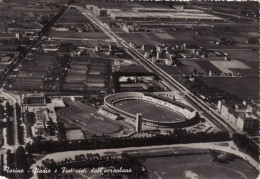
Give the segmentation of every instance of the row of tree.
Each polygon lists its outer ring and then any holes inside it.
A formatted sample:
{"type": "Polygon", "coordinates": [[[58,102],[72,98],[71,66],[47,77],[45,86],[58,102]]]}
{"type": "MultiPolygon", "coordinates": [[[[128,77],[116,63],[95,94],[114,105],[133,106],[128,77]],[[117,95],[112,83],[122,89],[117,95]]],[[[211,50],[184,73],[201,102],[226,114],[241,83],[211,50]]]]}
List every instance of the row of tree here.
{"type": "Polygon", "coordinates": [[[259,161],[259,148],[257,144],[246,136],[246,135],[235,133],[233,135],[233,140],[236,145],[246,153],[256,160],[257,161],[259,161]]]}
{"type": "Polygon", "coordinates": [[[15,153],[11,153],[11,150],[7,150],[6,155],[7,163],[7,167],[9,167],[9,172],[6,172],[5,176],[8,178],[12,179],[13,178],[21,178],[25,179],[26,178],[30,178],[31,174],[27,172],[30,166],[33,162],[32,162],[28,159],[32,159],[30,155],[26,154],[24,147],[20,146],[16,149],[16,151],[15,153]],[[14,171],[20,171],[18,172],[12,172],[14,171]]]}
{"type": "Polygon", "coordinates": [[[229,132],[206,133],[200,132],[195,134],[193,133],[182,133],[177,135],[173,134],[167,135],[158,135],[151,137],[127,138],[102,138],[85,140],[71,141],[46,141],[36,140],[31,144],[27,143],[25,147],[26,151],[30,153],[38,153],[45,152],[49,153],[65,151],[82,150],[104,149],[113,148],[136,147],[141,146],[164,145],[173,144],[188,143],[207,142],[211,142],[226,141],[230,139],[229,132]]]}
{"type": "Polygon", "coordinates": [[[13,108],[7,100],[6,105],[6,113],[8,117],[13,117],[13,108]]]}
{"type": "MultiPolygon", "coordinates": [[[[54,170],[58,170],[55,173],[58,174],[62,173],[62,168],[64,167],[68,169],[91,169],[101,167],[113,169],[120,169],[122,166],[122,169],[126,169],[131,172],[124,174],[135,176],[145,176],[147,173],[142,164],[136,157],[131,156],[126,153],[122,153],[121,157],[120,158],[116,157],[112,157],[109,155],[102,156],[102,157],[98,154],[89,154],[87,153],[86,155],[82,154],[78,155],[76,155],[74,159],[69,158],[69,159],[65,158],[65,160],[60,162],[56,162],[52,159],[46,159],[42,161],[42,166],[36,166],[40,169],[50,169],[53,174],[54,170]]],[[[43,177],[42,173],[38,175],[39,178],[43,178],[43,177]]]]}
{"type": "Polygon", "coordinates": [[[13,120],[12,122],[8,116],[6,125],[7,131],[7,144],[10,145],[14,145],[14,125],[13,120]]]}
{"type": "Polygon", "coordinates": [[[25,130],[23,126],[20,125],[22,124],[21,117],[22,117],[21,108],[18,103],[15,104],[16,110],[16,115],[17,127],[16,125],[17,129],[17,134],[18,142],[20,145],[24,145],[24,130],[25,130]]]}

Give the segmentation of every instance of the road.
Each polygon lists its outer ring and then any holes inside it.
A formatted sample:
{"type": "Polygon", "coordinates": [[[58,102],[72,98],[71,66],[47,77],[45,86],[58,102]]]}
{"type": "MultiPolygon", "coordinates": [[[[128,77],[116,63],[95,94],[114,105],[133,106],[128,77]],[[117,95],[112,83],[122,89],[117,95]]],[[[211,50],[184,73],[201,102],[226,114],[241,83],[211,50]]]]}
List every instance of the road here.
{"type": "Polygon", "coordinates": [[[30,43],[26,48],[19,53],[19,54],[10,65],[6,68],[5,72],[3,72],[0,76],[0,85],[4,84],[4,82],[8,76],[20,63],[24,58],[38,42],[41,41],[42,37],[49,31],[54,24],[67,10],[69,6],[70,5],[63,7],[62,8],[56,16],[54,16],[46,26],[45,25],[39,33],[38,31],[38,36],[31,42],[30,43]]]}
{"type": "Polygon", "coordinates": [[[16,109],[15,104],[18,100],[16,99],[11,95],[7,93],[3,92],[1,94],[0,92],[0,96],[4,97],[9,100],[10,105],[13,109],[13,117],[9,117],[14,123],[13,129],[14,131],[14,145],[12,146],[16,147],[18,146],[17,133],[17,122],[16,117],[17,119],[16,113],[16,109]]]}
{"type": "Polygon", "coordinates": [[[5,155],[7,150],[11,150],[12,153],[15,153],[18,146],[19,146],[18,142],[17,129],[17,122],[16,118],[17,118],[16,114],[16,110],[15,103],[18,102],[16,103],[20,104],[20,100],[19,96],[18,96],[3,92],[2,88],[1,90],[0,88],[0,97],[5,97],[10,102],[10,106],[12,106],[14,110],[13,113],[13,117],[10,117],[10,118],[14,123],[13,122],[14,126],[13,127],[14,145],[9,145],[7,144],[7,140],[6,133],[7,135],[7,130],[5,127],[3,130],[4,144],[0,150],[0,154],[4,154],[4,171],[6,170],[7,162],[5,155]]]}
{"type": "Polygon", "coordinates": [[[103,32],[104,33],[120,46],[124,48],[126,51],[128,53],[135,59],[143,66],[148,70],[158,75],[172,90],[176,89],[180,91],[185,95],[187,99],[197,106],[197,108],[198,108],[209,116],[209,119],[220,129],[224,131],[228,131],[231,135],[236,130],[223,120],[219,113],[217,113],[214,109],[201,99],[198,97],[194,95],[185,87],[176,80],[171,76],[161,69],[155,64],[150,61],[146,58],[139,52],[128,44],[127,42],[117,35],[107,27],[95,16],[90,12],[81,6],[72,5],[68,8],[75,8],[77,9],[95,25],[100,28],[103,32]]]}

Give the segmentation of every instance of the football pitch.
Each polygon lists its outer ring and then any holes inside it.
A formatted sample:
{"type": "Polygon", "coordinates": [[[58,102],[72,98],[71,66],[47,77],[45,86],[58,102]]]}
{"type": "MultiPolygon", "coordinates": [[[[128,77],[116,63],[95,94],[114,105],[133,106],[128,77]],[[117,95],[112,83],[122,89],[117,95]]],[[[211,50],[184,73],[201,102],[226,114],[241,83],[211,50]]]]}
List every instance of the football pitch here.
{"type": "Polygon", "coordinates": [[[181,114],[168,109],[166,109],[160,106],[153,103],[150,103],[146,101],[140,100],[123,100],[125,101],[121,101],[114,104],[114,106],[124,111],[132,114],[135,115],[138,113],[142,113],[143,118],[155,121],[164,122],[176,122],[183,121],[185,117],[181,114]]]}

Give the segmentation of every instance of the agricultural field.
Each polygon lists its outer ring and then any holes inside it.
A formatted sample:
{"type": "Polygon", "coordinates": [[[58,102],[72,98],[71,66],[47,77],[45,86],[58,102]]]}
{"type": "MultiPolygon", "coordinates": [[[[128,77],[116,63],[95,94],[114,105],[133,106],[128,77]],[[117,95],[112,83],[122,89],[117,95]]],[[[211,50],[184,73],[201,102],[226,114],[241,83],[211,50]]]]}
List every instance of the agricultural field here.
{"type": "Polygon", "coordinates": [[[175,38],[167,33],[154,33],[155,35],[161,39],[168,40],[174,40],[175,38]]]}
{"type": "Polygon", "coordinates": [[[94,39],[108,39],[108,35],[107,37],[104,33],[100,32],[82,32],[68,31],[62,32],[56,31],[52,31],[50,34],[50,36],[56,37],[73,38],[94,39]]]}
{"type": "Polygon", "coordinates": [[[258,172],[243,160],[237,159],[234,161],[227,163],[222,163],[214,162],[209,154],[202,155],[188,155],[169,157],[165,157],[147,158],[143,163],[148,171],[148,175],[150,179],[164,178],[167,179],[174,178],[178,179],[185,178],[189,178],[210,179],[208,178],[221,179],[253,179],[257,178],[258,172]]]}
{"type": "Polygon", "coordinates": [[[198,73],[206,74],[210,68],[204,68],[197,64],[198,61],[185,60],[181,60],[181,62],[185,67],[189,72],[190,70],[190,73],[194,73],[192,72],[196,69],[198,73]]]}
{"type": "Polygon", "coordinates": [[[233,61],[210,61],[212,64],[220,70],[225,73],[232,73],[232,70],[229,69],[243,69],[247,70],[252,69],[246,65],[242,62],[235,60],[231,60],[233,61]]]}
{"type": "Polygon", "coordinates": [[[259,70],[258,65],[259,67],[259,62],[253,61],[242,61],[243,63],[249,67],[251,68],[249,69],[238,69],[230,68],[230,70],[234,71],[232,72],[236,72],[238,73],[247,75],[251,76],[254,75],[252,76],[257,76],[259,74],[259,70]]]}
{"type": "Polygon", "coordinates": [[[203,69],[204,69],[204,71],[208,73],[210,71],[214,73],[219,74],[223,71],[222,70],[218,68],[209,61],[202,60],[204,61],[196,61],[197,64],[203,69]]]}
{"type": "Polygon", "coordinates": [[[239,59],[244,61],[253,62],[257,62],[259,59],[259,52],[257,51],[253,51],[249,49],[247,50],[230,50],[227,49],[223,50],[218,50],[219,52],[228,53],[232,59],[239,59]]]}
{"type": "Polygon", "coordinates": [[[259,88],[258,83],[259,81],[258,76],[251,76],[253,77],[241,78],[231,78],[233,77],[228,78],[222,77],[208,78],[200,77],[200,80],[206,84],[206,85],[215,87],[234,95],[240,98],[245,98],[258,99],[259,97],[259,88]]]}
{"type": "Polygon", "coordinates": [[[159,67],[170,75],[175,76],[180,76],[184,73],[178,68],[180,67],[168,66],[164,65],[162,66],[160,65],[159,67]]]}
{"type": "Polygon", "coordinates": [[[148,44],[152,45],[161,44],[163,42],[163,38],[162,40],[161,38],[157,36],[152,33],[129,33],[123,32],[125,33],[117,33],[117,35],[124,39],[124,40],[128,42],[132,42],[132,41],[136,44],[140,45],[144,44],[148,44]]]}

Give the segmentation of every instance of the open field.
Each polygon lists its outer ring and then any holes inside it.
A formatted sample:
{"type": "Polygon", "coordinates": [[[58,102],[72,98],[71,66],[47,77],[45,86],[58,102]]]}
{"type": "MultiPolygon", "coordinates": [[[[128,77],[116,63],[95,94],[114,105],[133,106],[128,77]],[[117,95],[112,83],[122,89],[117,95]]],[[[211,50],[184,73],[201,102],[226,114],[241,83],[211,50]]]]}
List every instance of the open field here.
{"type": "Polygon", "coordinates": [[[128,33],[124,32],[126,33],[117,33],[118,37],[119,36],[128,42],[134,41],[133,42],[139,45],[145,44],[149,44],[154,45],[162,43],[162,39],[161,39],[157,36],[152,33],[128,33]]]}
{"type": "Polygon", "coordinates": [[[100,134],[98,135],[106,134],[110,134],[117,133],[123,130],[123,126],[112,120],[105,118],[96,112],[98,110],[81,102],[74,102],[70,101],[69,104],[70,106],[66,108],[61,109],[57,111],[58,116],[66,120],[66,121],[70,121],[73,125],[74,126],[76,125],[77,127],[82,129],[84,131],[85,135],[92,134],[100,134]]]}
{"type": "Polygon", "coordinates": [[[203,60],[204,61],[196,61],[196,62],[204,71],[208,73],[210,71],[214,73],[215,73],[219,74],[223,71],[221,70],[211,63],[211,62],[203,60]]]}
{"type": "Polygon", "coordinates": [[[67,129],[66,132],[66,138],[69,140],[84,140],[85,138],[84,134],[81,129],[67,129]]]}
{"type": "Polygon", "coordinates": [[[242,74],[253,75],[258,75],[259,73],[259,67],[258,69],[259,65],[259,62],[253,61],[243,61],[243,63],[247,65],[247,66],[251,68],[249,69],[236,69],[230,68],[233,72],[237,72],[242,74]]]}
{"type": "Polygon", "coordinates": [[[155,35],[161,39],[170,40],[174,40],[175,38],[167,33],[155,33],[155,35]]]}
{"type": "Polygon", "coordinates": [[[56,31],[52,31],[50,34],[50,36],[59,37],[75,38],[79,38],[94,39],[108,39],[108,35],[107,37],[104,33],[100,32],[80,32],[82,33],[69,31],[62,32],[56,31]]]}
{"type": "Polygon", "coordinates": [[[170,66],[162,65],[164,66],[159,66],[159,67],[170,75],[177,76],[175,75],[179,76],[177,75],[182,75],[183,74],[181,70],[178,69],[178,67],[170,66]]]}
{"type": "Polygon", "coordinates": [[[135,115],[135,114],[140,113],[142,113],[143,117],[143,118],[155,121],[166,122],[177,122],[183,120],[184,120],[184,116],[180,114],[151,103],[141,100],[124,100],[126,101],[121,101],[114,104],[114,106],[119,108],[120,109],[135,115]]]}
{"type": "Polygon", "coordinates": [[[218,50],[219,52],[223,52],[223,53],[225,52],[229,54],[231,58],[237,59],[241,59],[247,61],[252,61],[257,62],[259,59],[259,55],[258,51],[246,50],[247,51],[241,50],[230,50],[227,49],[223,50],[218,50]]]}
{"type": "Polygon", "coordinates": [[[259,95],[259,88],[258,83],[259,81],[258,76],[253,76],[255,77],[239,78],[215,78],[205,78],[201,77],[200,79],[206,84],[220,89],[236,96],[240,98],[247,98],[258,99],[259,95]]]}
{"type": "Polygon", "coordinates": [[[129,2],[123,2],[123,1],[119,3],[115,1],[114,2],[112,1],[95,1],[90,3],[90,4],[94,4],[101,7],[111,9],[120,9],[124,11],[124,10],[128,10],[134,8],[139,8],[143,7],[150,8],[169,8],[170,3],[168,2],[159,2],[161,3],[155,2],[157,3],[151,2],[133,2],[127,1],[129,2]]]}
{"type": "MultiPolygon", "coordinates": [[[[192,44],[206,48],[211,49],[239,49],[243,48],[235,45],[217,45],[209,42],[219,40],[222,38],[233,41],[238,44],[245,44],[247,39],[254,37],[258,34],[257,28],[257,23],[251,23],[249,24],[244,24],[240,25],[234,24],[215,24],[215,28],[209,28],[205,30],[200,30],[198,35],[196,31],[188,30],[181,30],[165,29],[165,33],[118,33],[119,37],[120,36],[128,42],[133,41],[138,44],[163,44],[161,43],[169,44],[173,43],[177,45],[184,44],[182,43],[192,44]],[[235,30],[231,32],[224,30],[227,26],[235,30]]],[[[251,57],[251,52],[247,50],[250,54],[251,57]]],[[[159,26],[161,24],[158,22],[159,26]]],[[[243,56],[247,57],[244,54],[243,56]]]]}
{"type": "Polygon", "coordinates": [[[246,65],[242,62],[235,60],[231,60],[233,61],[210,61],[213,65],[217,67],[217,68],[225,73],[232,73],[232,70],[230,70],[231,68],[236,69],[247,69],[245,70],[252,69],[246,65]]]}
{"type": "Polygon", "coordinates": [[[197,60],[195,63],[195,61],[187,60],[181,60],[181,63],[185,65],[185,66],[190,72],[191,74],[194,70],[195,69],[196,69],[198,73],[202,73],[204,74],[208,72],[209,70],[207,67],[206,69],[201,67],[201,66],[197,64],[197,60]]]}
{"type": "Polygon", "coordinates": [[[259,173],[256,171],[249,165],[243,160],[237,159],[235,161],[227,163],[220,163],[212,161],[212,157],[208,154],[202,155],[193,155],[189,156],[189,155],[169,157],[165,157],[147,158],[144,163],[145,166],[149,173],[149,179],[156,179],[160,178],[167,179],[185,179],[187,178],[198,179],[196,178],[203,179],[256,179],[259,173]]]}

